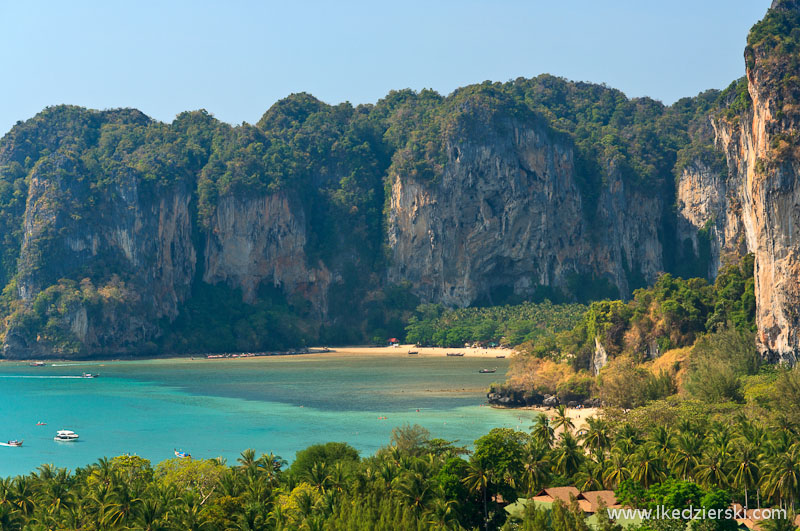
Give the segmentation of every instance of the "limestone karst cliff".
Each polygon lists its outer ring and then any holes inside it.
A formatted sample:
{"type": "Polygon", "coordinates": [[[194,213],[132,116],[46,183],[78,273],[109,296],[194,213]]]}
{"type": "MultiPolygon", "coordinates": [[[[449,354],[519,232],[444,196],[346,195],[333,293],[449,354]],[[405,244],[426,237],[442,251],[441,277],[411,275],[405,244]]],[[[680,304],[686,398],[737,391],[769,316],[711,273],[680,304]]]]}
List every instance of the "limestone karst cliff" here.
{"type": "Polygon", "coordinates": [[[800,150],[798,146],[800,119],[800,80],[797,68],[800,50],[797,33],[800,22],[800,2],[776,0],[767,16],[754,27],[750,34],[746,50],[748,105],[736,117],[721,117],[716,124],[718,145],[725,151],[728,161],[730,186],[741,211],[741,218],[748,248],[756,255],[755,272],[758,332],[757,340],[764,355],[769,359],[795,363],[800,353],[800,201],[800,150]],[[787,28],[794,29],[789,36],[785,34],[787,28]]]}
{"type": "Polygon", "coordinates": [[[566,300],[629,297],[634,289],[652,283],[661,272],[712,278],[729,257],[755,252],[759,342],[766,357],[791,362],[797,358],[800,297],[797,105],[795,28],[799,11],[795,2],[782,1],[753,29],[746,52],[746,79],[721,92],[711,90],[668,106],[646,98],[629,99],[615,89],[548,76],[464,87],[445,97],[432,92],[395,91],[374,105],[327,105],[306,94],[294,94],[272,107],[256,125],[229,126],[200,111],[181,114],[171,125],[155,122],[135,110],[95,111],[66,106],[52,107],[15,127],[0,140],[0,333],[7,358],[53,353],[69,356],[213,349],[256,349],[318,341],[361,341],[401,332],[408,311],[421,301],[463,306],[545,298],[566,300]]]}
{"type": "Polygon", "coordinates": [[[389,280],[395,282],[408,281],[423,298],[463,307],[479,300],[502,304],[507,293],[530,298],[542,286],[567,289],[577,279],[605,279],[612,291],[604,295],[615,297],[629,293],[631,270],[651,282],[664,267],[659,233],[663,200],[626,185],[612,163],[596,203],[586,196],[578,184],[573,143],[567,135],[556,133],[541,118],[524,109],[494,109],[474,97],[463,102],[458,116],[444,140],[446,157],[441,174],[434,182],[411,178],[397,171],[390,174],[391,191],[388,210],[389,280]]]}

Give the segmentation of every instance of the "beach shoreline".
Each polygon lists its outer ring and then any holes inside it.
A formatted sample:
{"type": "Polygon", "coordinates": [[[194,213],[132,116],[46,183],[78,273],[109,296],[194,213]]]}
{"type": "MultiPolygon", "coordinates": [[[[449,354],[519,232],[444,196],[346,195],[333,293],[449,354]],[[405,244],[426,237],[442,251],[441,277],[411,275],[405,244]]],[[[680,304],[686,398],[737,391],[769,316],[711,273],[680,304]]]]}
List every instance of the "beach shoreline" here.
{"type": "MultiPolygon", "coordinates": [[[[447,356],[448,353],[461,353],[466,357],[475,357],[489,359],[496,359],[500,357],[510,358],[515,351],[509,348],[501,347],[483,348],[465,347],[457,348],[435,347],[420,347],[410,344],[395,346],[350,346],[329,348],[327,353],[355,356],[361,355],[368,356],[386,356],[393,355],[431,357],[447,356]],[[417,354],[409,354],[411,352],[417,354]]],[[[309,353],[323,353],[323,347],[312,347],[309,353]]]]}
{"type": "Polygon", "coordinates": [[[514,353],[514,349],[503,347],[480,348],[470,347],[453,348],[439,347],[417,347],[410,344],[394,346],[353,346],[331,347],[318,346],[283,352],[262,353],[242,352],[181,354],[169,353],[161,355],[149,355],[139,356],[129,355],[110,357],[89,357],[81,358],[45,357],[25,359],[0,359],[0,363],[29,363],[37,361],[50,362],[85,362],[90,363],[99,362],[166,360],[181,360],[192,361],[207,360],[211,361],[220,360],[246,360],[281,357],[308,356],[332,356],[336,357],[345,356],[353,357],[360,356],[405,356],[436,357],[445,356],[449,353],[461,353],[463,357],[491,359],[510,358],[514,353]],[[417,354],[408,354],[413,351],[417,354]]]}

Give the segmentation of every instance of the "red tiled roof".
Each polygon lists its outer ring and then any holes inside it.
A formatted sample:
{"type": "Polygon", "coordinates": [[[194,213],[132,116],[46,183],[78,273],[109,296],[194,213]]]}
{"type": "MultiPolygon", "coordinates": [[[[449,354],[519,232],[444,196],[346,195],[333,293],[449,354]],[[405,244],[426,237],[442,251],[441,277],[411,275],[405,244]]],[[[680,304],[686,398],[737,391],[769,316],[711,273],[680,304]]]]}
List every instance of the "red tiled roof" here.
{"type": "Polygon", "coordinates": [[[607,509],[608,508],[618,504],[613,491],[609,490],[600,490],[598,491],[590,491],[582,492],[577,498],[587,500],[590,504],[591,510],[586,512],[597,512],[601,500],[607,509]]]}
{"type": "Polygon", "coordinates": [[[558,499],[568,504],[570,503],[570,496],[579,497],[580,492],[577,488],[570,486],[566,487],[558,487],[546,488],[539,492],[537,496],[542,496],[547,495],[554,499],[558,499]]]}

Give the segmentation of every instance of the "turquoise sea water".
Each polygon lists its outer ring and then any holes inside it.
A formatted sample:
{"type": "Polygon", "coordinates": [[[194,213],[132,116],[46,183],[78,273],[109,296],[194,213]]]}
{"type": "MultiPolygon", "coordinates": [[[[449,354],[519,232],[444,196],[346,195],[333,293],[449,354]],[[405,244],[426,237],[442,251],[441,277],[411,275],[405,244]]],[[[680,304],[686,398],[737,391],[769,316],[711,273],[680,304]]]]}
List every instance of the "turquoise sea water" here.
{"type": "Polygon", "coordinates": [[[484,405],[488,383],[503,380],[509,360],[434,357],[309,355],[231,360],[170,360],[82,363],[58,362],[37,368],[15,363],[0,363],[0,440],[25,439],[23,448],[0,447],[0,476],[28,473],[43,463],[72,468],[95,462],[99,457],[133,453],[157,462],[172,457],[176,447],[203,458],[223,456],[232,463],[242,450],[253,447],[259,453],[271,451],[291,461],[296,451],[316,442],[346,441],[366,455],[387,444],[393,427],[413,422],[428,428],[432,435],[468,444],[494,427],[528,428],[532,416],[530,412],[492,409],[484,405]],[[80,442],[60,443],[52,440],[57,429],[72,429],[80,435],[80,442]],[[477,374],[480,367],[497,367],[496,374],[477,374]],[[99,379],[76,378],[83,372],[100,373],[99,379]],[[47,426],[36,426],[37,421],[47,422],[47,426]]]}

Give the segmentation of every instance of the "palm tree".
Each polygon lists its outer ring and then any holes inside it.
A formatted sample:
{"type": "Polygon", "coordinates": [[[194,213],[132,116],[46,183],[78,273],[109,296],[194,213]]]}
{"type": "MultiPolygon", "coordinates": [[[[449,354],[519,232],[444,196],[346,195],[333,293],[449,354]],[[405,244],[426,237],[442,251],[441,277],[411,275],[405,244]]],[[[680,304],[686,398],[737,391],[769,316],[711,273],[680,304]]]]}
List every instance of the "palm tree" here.
{"type": "Polygon", "coordinates": [[[663,461],[658,453],[650,445],[645,445],[640,447],[633,457],[633,462],[635,466],[632,478],[646,488],[662,481],[667,477],[663,461]]]}
{"type": "Polygon", "coordinates": [[[325,462],[317,462],[313,464],[312,468],[308,470],[304,477],[305,480],[319,491],[323,492],[326,490],[331,479],[327,466],[325,462]]]}
{"type": "Polygon", "coordinates": [[[237,462],[240,464],[235,468],[245,473],[249,472],[254,473],[258,470],[258,465],[257,460],[255,456],[255,450],[251,449],[247,449],[242,452],[237,460],[237,462]]]}
{"type": "Polygon", "coordinates": [[[99,459],[97,463],[91,467],[92,469],[91,476],[101,483],[107,486],[112,482],[114,473],[113,466],[110,460],[104,457],[99,459]]]}
{"type": "Polygon", "coordinates": [[[34,493],[30,482],[26,476],[18,476],[13,481],[11,485],[10,500],[11,498],[13,504],[23,515],[27,516],[31,514],[35,507],[34,493]]]}
{"type": "Polygon", "coordinates": [[[662,425],[663,426],[658,426],[651,431],[649,437],[649,442],[656,452],[663,456],[669,456],[673,450],[674,446],[674,438],[672,430],[662,425]]]}
{"type": "Polygon", "coordinates": [[[492,479],[492,472],[479,461],[470,461],[468,471],[463,480],[468,489],[472,492],[481,495],[483,501],[484,511],[484,528],[488,531],[489,522],[488,511],[488,489],[492,479]]]}
{"type": "Polygon", "coordinates": [[[340,493],[344,491],[349,480],[350,475],[345,465],[341,461],[337,461],[331,470],[330,475],[330,485],[333,490],[340,493]]]}
{"type": "Polygon", "coordinates": [[[714,487],[723,488],[727,486],[728,482],[728,465],[729,461],[724,450],[716,446],[712,446],[704,455],[695,469],[695,478],[700,485],[707,487],[714,487]]]}
{"type": "Polygon", "coordinates": [[[719,449],[722,454],[727,457],[730,453],[732,438],[733,438],[731,430],[729,426],[719,422],[714,422],[707,433],[707,438],[712,445],[719,449]]]}
{"type": "Polygon", "coordinates": [[[116,514],[113,523],[124,522],[131,518],[135,514],[136,508],[143,502],[139,497],[135,495],[126,483],[122,482],[115,486],[113,493],[114,502],[113,507],[116,514]]]}
{"type": "Polygon", "coordinates": [[[602,490],[603,488],[603,467],[601,464],[594,461],[588,461],[586,464],[576,476],[575,487],[581,491],[602,490]]]}
{"type": "Polygon", "coordinates": [[[765,488],[765,492],[771,499],[780,501],[782,507],[786,501],[791,501],[792,505],[800,492],[800,459],[796,445],[790,452],[774,455],[772,459],[767,464],[765,473],[762,478],[762,483],[765,488]]]}
{"type": "Polygon", "coordinates": [[[798,528],[793,523],[794,519],[790,514],[788,518],[774,518],[766,520],[760,523],[761,528],[764,531],[794,531],[798,528]]]}
{"type": "Polygon", "coordinates": [[[288,520],[287,516],[284,511],[283,507],[279,504],[274,504],[271,511],[268,514],[268,522],[271,527],[277,530],[284,529],[284,525],[285,526],[288,520]]]}
{"type": "Polygon", "coordinates": [[[203,531],[210,526],[209,522],[205,520],[205,510],[198,497],[191,492],[187,492],[180,500],[180,505],[178,506],[177,515],[180,521],[180,528],[187,531],[203,531]]]}
{"type": "Polygon", "coordinates": [[[236,497],[240,495],[243,489],[243,484],[240,476],[239,476],[230,469],[228,469],[221,476],[219,480],[218,492],[224,496],[236,497]]]}
{"type": "Polygon", "coordinates": [[[425,522],[436,529],[449,530],[458,528],[456,514],[454,509],[455,501],[451,500],[445,500],[437,496],[431,504],[425,514],[425,522]]]}
{"type": "Polygon", "coordinates": [[[748,489],[757,487],[760,477],[760,468],[758,460],[758,455],[755,448],[746,443],[739,446],[734,457],[734,467],[731,473],[731,484],[734,488],[743,490],[745,495],[744,506],[749,508],[748,497],[748,489]]]}
{"type": "Polygon", "coordinates": [[[259,478],[255,477],[249,476],[246,485],[245,483],[244,495],[245,499],[252,503],[263,505],[268,503],[270,496],[270,490],[268,484],[259,478]]]}
{"type": "Polygon", "coordinates": [[[614,436],[614,446],[620,449],[624,454],[632,454],[636,448],[642,441],[639,432],[634,427],[629,424],[624,424],[614,436]]]}
{"type": "Polygon", "coordinates": [[[579,469],[584,457],[584,453],[577,440],[568,432],[561,433],[559,444],[554,450],[552,455],[554,472],[564,476],[571,476],[579,469]]]}
{"type": "Polygon", "coordinates": [[[557,429],[561,428],[565,432],[571,432],[575,428],[574,424],[568,414],[566,407],[563,405],[558,405],[556,408],[556,412],[553,421],[553,427],[557,429]]]}
{"type": "Polygon", "coordinates": [[[418,514],[425,510],[432,496],[431,486],[429,482],[422,474],[416,472],[412,472],[406,474],[399,479],[396,490],[401,497],[405,499],[407,505],[413,509],[418,514]]]}
{"type": "Polygon", "coordinates": [[[287,461],[281,458],[281,457],[270,452],[270,453],[262,455],[258,460],[263,469],[265,478],[268,484],[272,485],[278,481],[281,475],[282,468],[286,466],[287,461]]]}
{"type": "Polygon", "coordinates": [[[388,463],[384,463],[379,470],[379,476],[388,492],[392,492],[394,480],[397,476],[398,472],[398,467],[392,465],[388,463]]]}
{"type": "Polygon", "coordinates": [[[595,453],[604,453],[610,446],[610,438],[608,432],[608,426],[606,422],[595,417],[591,417],[586,420],[588,427],[580,437],[582,441],[583,447],[595,453]]]}
{"type": "Polygon", "coordinates": [[[104,483],[100,483],[85,499],[89,509],[90,513],[98,524],[100,529],[108,529],[113,523],[115,519],[116,513],[114,509],[114,493],[110,486],[104,483]]]}
{"type": "Polygon", "coordinates": [[[51,513],[58,514],[64,508],[70,508],[74,506],[74,498],[68,486],[66,478],[59,474],[55,474],[49,480],[41,482],[37,490],[36,500],[38,504],[45,507],[51,513]]]}
{"type": "Polygon", "coordinates": [[[623,481],[631,477],[631,473],[627,463],[627,457],[621,450],[615,450],[611,452],[610,457],[606,463],[603,478],[604,485],[608,488],[615,488],[620,485],[623,481]]]}
{"type": "Polygon", "coordinates": [[[6,530],[13,530],[22,528],[23,519],[19,511],[8,505],[2,504],[0,507],[0,529],[6,530]]]}
{"type": "Polygon", "coordinates": [[[699,463],[702,449],[702,443],[701,439],[690,433],[680,433],[676,440],[676,444],[670,459],[670,465],[674,473],[686,481],[689,476],[696,468],[699,463]]]}
{"type": "Polygon", "coordinates": [[[546,414],[540,413],[537,417],[531,429],[531,432],[534,439],[539,445],[545,448],[552,448],[554,437],[554,431],[546,414]]]}
{"type": "Polygon", "coordinates": [[[548,475],[551,464],[544,449],[540,446],[530,442],[526,447],[526,453],[522,473],[522,481],[525,486],[525,491],[528,496],[533,496],[538,490],[544,482],[548,475]]]}
{"type": "Polygon", "coordinates": [[[166,511],[160,500],[150,497],[146,497],[141,504],[137,507],[134,520],[138,528],[144,531],[165,531],[169,528],[165,520],[166,511]]]}
{"type": "Polygon", "coordinates": [[[249,503],[244,506],[242,511],[237,516],[236,526],[229,531],[258,531],[266,528],[265,522],[267,521],[268,515],[265,511],[265,507],[259,504],[249,503]]]}

